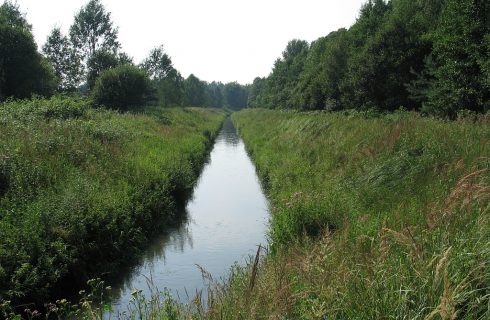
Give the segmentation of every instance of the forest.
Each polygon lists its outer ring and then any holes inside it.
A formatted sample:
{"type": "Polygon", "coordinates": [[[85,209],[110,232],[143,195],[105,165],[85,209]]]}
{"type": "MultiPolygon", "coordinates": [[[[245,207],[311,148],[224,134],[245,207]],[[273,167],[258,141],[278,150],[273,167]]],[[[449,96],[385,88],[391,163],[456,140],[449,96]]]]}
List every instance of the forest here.
{"type": "Polygon", "coordinates": [[[277,59],[269,76],[264,78],[256,78],[250,88],[248,103],[249,107],[264,107],[278,109],[313,110],[371,110],[388,112],[400,109],[419,111],[424,114],[453,119],[462,111],[481,113],[489,110],[490,86],[490,5],[488,1],[460,0],[369,0],[362,6],[357,21],[348,29],[342,28],[314,41],[310,44],[301,40],[293,40],[289,42],[281,57],[277,59]]]}

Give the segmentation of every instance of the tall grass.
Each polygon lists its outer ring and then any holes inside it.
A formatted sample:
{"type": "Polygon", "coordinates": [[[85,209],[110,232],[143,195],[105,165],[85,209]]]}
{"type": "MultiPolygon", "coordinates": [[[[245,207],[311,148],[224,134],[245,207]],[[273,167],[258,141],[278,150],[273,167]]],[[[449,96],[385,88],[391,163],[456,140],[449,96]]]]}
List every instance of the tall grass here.
{"type": "Polygon", "coordinates": [[[258,264],[233,268],[229,282],[214,287],[209,310],[199,316],[209,319],[490,319],[490,128],[488,115],[480,118],[448,122],[422,117],[413,113],[399,112],[387,115],[352,113],[301,113],[255,109],[242,111],[232,116],[264,181],[273,206],[269,254],[258,264]]]}
{"type": "Polygon", "coordinates": [[[72,288],[92,277],[117,271],[122,262],[135,256],[147,241],[161,226],[176,220],[178,213],[177,207],[190,193],[206,157],[208,149],[224,118],[223,112],[211,109],[186,108],[182,109],[143,109],[138,113],[119,113],[111,111],[91,109],[84,100],[64,97],[56,97],[49,100],[38,99],[0,103],[0,300],[12,300],[14,305],[21,303],[43,303],[55,293],[63,298],[69,293],[64,288],[72,288]]]}

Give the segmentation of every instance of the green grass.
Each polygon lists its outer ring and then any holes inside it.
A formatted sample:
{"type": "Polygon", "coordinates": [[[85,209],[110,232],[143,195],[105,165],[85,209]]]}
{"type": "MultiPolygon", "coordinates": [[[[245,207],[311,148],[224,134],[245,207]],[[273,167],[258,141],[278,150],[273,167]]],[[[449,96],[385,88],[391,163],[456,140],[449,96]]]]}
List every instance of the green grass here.
{"type": "Polygon", "coordinates": [[[233,268],[228,283],[215,286],[209,302],[210,309],[199,317],[210,319],[489,319],[490,313],[490,123],[488,114],[475,121],[465,120],[446,122],[404,112],[382,115],[356,113],[292,112],[251,109],[234,114],[233,118],[257,167],[272,204],[269,254],[259,264],[233,268]]]}
{"type": "Polygon", "coordinates": [[[12,300],[14,305],[23,302],[45,303],[54,291],[59,296],[66,296],[65,287],[75,287],[89,278],[116,270],[124,261],[135,257],[155,231],[162,226],[178,219],[178,208],[190,193],[224,117],[223,111],[195,108],[173,109],[146,108],[137,113],[119,113],[111,111],[91,109],[86,101],[72,98],[56,97],[49,100],[37,99],[22,101],[12,101],[0,104],[0,300],[12,300]]]}

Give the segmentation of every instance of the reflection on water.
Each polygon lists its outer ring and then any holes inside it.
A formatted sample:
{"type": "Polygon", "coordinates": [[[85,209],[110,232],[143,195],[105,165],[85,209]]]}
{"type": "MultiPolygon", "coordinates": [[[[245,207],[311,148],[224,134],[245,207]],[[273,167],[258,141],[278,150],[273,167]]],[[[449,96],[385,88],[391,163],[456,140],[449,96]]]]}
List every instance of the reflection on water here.
{"type": "Polygon", "coordinates": [[[238,136],[232,122],[228,119],[224,124],[221,132],[210,155],[210,161],[205,166],[194,192],[193,197],[186,207],[185,220],[179,226],[162,231],[162,235],[149,246],[140,264],[120,280],[118,284],[113,285],[115,293],[113,307],[116,313],[126,311],[132,290],[141,289],[147,297],[151,295],[148,283],[161,290],[167,288],[176,296],[185,302],[189,299],[186,292],[193,293],[204,288],[205,284],[198,266],[211,273],[215,279],[225,277],[232,265],[236,262],[242,263],[257,250],[257,245],[266,243],[265,237],[268,218],[268,205],[259,183],[254,167],[247,154],[242,140],[238,136]]]}

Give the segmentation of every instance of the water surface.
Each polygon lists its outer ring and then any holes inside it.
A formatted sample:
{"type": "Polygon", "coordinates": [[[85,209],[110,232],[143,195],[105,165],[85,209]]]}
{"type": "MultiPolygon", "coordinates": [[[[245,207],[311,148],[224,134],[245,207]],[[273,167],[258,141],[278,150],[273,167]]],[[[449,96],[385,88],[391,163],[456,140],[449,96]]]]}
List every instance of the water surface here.
{"type": "Polygon", "coordinates": [[[183,302],[193,298],[196,292],[206,287],[199,266],[208,272],[216,279],[225,278],[234,262],[245,263],[256,251],[259,244],[266,244],[265,238],[268,220],[268,204],[261,187],[253,165],[245,149],[244,143],[237,134],[231,120],[227,119],[218,137],[193,193],[193,197],[186,207],[185,221],[179,226],[162,230],[161,236],[149,246],[141,262],[114,287],[115,295],[113,307],[116,313],[126,311],[133,290],[140,289],[147,298],[152,294],[148,284],[160,290],[166,288],[183,302]]]}

